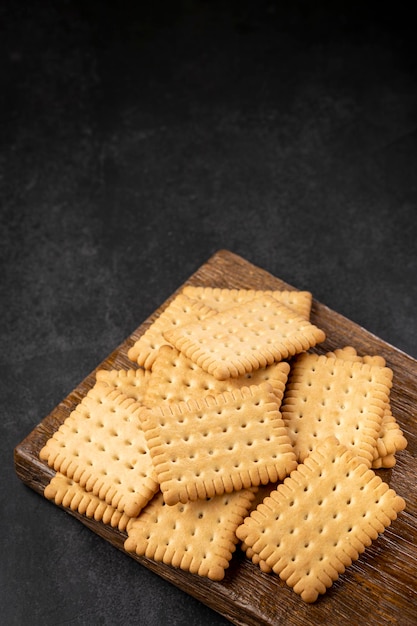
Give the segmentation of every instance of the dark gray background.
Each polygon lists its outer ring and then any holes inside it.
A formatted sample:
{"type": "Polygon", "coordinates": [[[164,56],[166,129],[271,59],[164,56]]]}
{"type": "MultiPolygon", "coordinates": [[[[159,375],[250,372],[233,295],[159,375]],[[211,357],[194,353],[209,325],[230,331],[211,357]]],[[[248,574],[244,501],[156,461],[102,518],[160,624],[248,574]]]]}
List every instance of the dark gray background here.
{"type": "Polygon", "coordinates": [[[0,175],[1,480],[0,585],[1,620],[7,625],[104,624],[221,625],[224,619],[134,562],[19,482],[13,470],[13,449],[35,425],[189,276],[219,248],[228,248],[299,288],[312,291],[315,298],[417,358],[416,220],[417,92],[413,22],[398,2],[387,10],[382,3],[234,2],[177,1],[149,3],[50,1],[3,2],[0,7],[1,134],[0,175]]]}

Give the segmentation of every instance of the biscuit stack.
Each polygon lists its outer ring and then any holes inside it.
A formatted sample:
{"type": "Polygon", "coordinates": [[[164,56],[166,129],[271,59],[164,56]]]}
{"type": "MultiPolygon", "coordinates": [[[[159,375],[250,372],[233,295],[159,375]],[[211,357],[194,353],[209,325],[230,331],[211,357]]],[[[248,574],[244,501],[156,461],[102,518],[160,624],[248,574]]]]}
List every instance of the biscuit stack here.
{"type": "Polygon", "coordinates": [[[125,550],[215,580],[222,580],[239,541],[247,556],[260,570],[277,574],[307,602],[314,602],[392,521],[406,504],[373,470],[393,466],[406,441],[390,409],[392,373],[381,356],[359,356],[353,347],[344,347],[321,356],[310,350],[325,340],[325,333],[310,321],[312,295],[305,291],[265,291],[187,286],[171,302],[127,352],[133,368],[126,370],[98,370],[95,385],[40,451],[40,457],[58,472],[44,491],[47,498],[127,533],[125,550]],[[260,487],[266,492],[260,500],[260,487]]]}

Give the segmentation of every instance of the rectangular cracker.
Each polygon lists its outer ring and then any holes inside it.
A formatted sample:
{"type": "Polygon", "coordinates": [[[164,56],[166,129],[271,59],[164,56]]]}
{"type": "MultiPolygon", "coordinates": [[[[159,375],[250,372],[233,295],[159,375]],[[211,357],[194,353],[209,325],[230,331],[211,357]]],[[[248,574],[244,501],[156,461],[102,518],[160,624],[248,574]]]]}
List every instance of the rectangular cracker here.
{"type": "Polygon", "coordinates": [[[333,437],[329,437],[313,451],[297,469],[251,513],[237,529],[237,537],[257,555],[258,562],[271,569],[308,603],[315,602],[351,564],[391,523],[405,507],[405,501],[370,469],[360,462],[354,454],[333,437]]]}
{"type": "Polygon", "coordinates": [[[280,414],[275,394],[268,382],[256,386],[244,387],[212,396],[176,404],[165,404],[149,408],[143,407],[139,413],[146,438],[165,502],[170,505],[191,500],[202,499],[282,479],[296,466],[296,459],[280,414]]]}
{"type": "Polygon", "coordinates": [[[237,305],[242,305],[259,296],[268,295],[273,297],[280,302],[295,311],[304,318],[308,320],[310,317],[312,302],[312,294],[308,291],[284,290],[266,290],[221,288],[200,286],[185,286],[182,293],[193,299],[201,301],[208,306],[218,311],[222,311],[237,305]]]}
{"type": "Polygon", "coordinates": [[[157,494],[137,519],[131,520],[128,525],[128,536],[124,545],[125,550],[190,572],[214,580],[222,580],[228,567],[237,543],[236,530],[248,513],[254,495],[252,490],[244,489],[238,492],[220,495],[213,498],[169,506],[165,505],[162,494],[157,494]]]}
{"type": "Polygon", "coordinates": [[[164,336],[164,332],[170,329],[178,327],[191,321],[199,321],[216,312],[201,302],[190,298],[183,294],[179,294],[172,301],[160,314],[139,339],[134,344],[128,351],[128,358],[142,367],[146,369],[151,369],[159,347],[168,343],[164,336]]]}
{"type": "Polygon", "coordinates": [[[200,322],[186,324],[178,328],[164,332],[164,337],[179,350],[207,372],[220,380],[238,377],[272,363],[284,360],[293,355],[304,351],[325,339],[324,332],[270,296],[260,296],[242,305],[238,305],[213,315],[200,322]]]}
{"type": "Polygon", "coordinates": [[[132,398],[137,402],[143,404],[149,381],[151,377],[151,371],[141,368],[136,369],[122,370],[115,369],[109,370],[102,369],[96,372],[96,378],[97,382],[104,383],[120,391],[128,397],[132,398]]]}
{"type": "Polygon", "coordinates": [[[119,511],[91,493],[82,488],[79,483],[58,472],[47,485],[44,490],[44,496],[48,499],[54,501],[56,505],[68,508],[96,521],[99,521],[121,531],[125,531],[128,523],[131,518],[124,513],[119,511]]]}
{"type": "Polygon", "coordinates": [[[281,403],[290,368],[289,364],[284,361],[270,365],[238,378],[220,381],[201,368],[190,359],[173,347],[167,345],[160,348],[153,364],[152,374],[147,387],[144,403],[148,406],[153,406],[166,402],[176,403],[181,402],[187,402],[192,399],[220,393],[236,388],[270,382],[279,403],[281,403]]]}
{"type": "Polygon", "coordinates": [[[319,441],[331,435],[337,436],[339,441],[354,451],[363,462],[371,467],[377,440],[379,434],[392,383],[392,369],[379,367],[338,358],[329,358],[324,355],[306,354],[297,357],[292,365],[282,405],[282,415],[299,462],[303,461],[317,445],[319,441]]]}
{"type": "Polygon", "coordinates": [[[132,517],[136,516],[159,488],[152,461],[138,415],[141,405],[117,390],[98,382],[82,400],[40,451],[40,459],[45,461],[58,472],[62,473],[110,505],[132,517]]]}
{"type": "MultiPolygon", "coordinates": [[[[377,440],[372,463],[372,468],[390,468],[394,466],[396,462],[395,456],[396,452],[406,449],[407,441],[396,420],[392,413],[389,399],[384,411],[380,432],[377,440]]],[[[351,346],[346,346],[325,354],[330,358],[339,358],[355,362],[360,362],[375,366],[386,367],[386,361],[381,355],[369,355],[359,356],[355,348],[351,346]]]]}

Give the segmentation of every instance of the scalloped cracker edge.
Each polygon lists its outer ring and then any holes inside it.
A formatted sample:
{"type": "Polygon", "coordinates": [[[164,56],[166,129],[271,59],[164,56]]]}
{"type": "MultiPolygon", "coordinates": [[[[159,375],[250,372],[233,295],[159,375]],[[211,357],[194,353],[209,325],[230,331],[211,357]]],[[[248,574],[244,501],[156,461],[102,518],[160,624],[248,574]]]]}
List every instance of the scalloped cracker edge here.
{"type": "Polygon", "coordinates": [[[199,286],[185,286],[182,293],[193,299],[201,301],[208,306],[218,311],[222,311],[237,305],[242,305],[259,296],[268,295],[273,297],[280,302],[295,311],[304,318],[308,320],[310,317],[312,302],[312,294],[308,291],[286,290],[261,290],[238,288],[222,288],[199,286]]]}
{"type": "Polygon", "coordinates": [[[117,369],[107,370],[101,369],[96,372],[96,378],[97,382],[104,383],[120,391],[128,397],[132,398],[138,403],[143,404],[148,385],[151,378],[151,371],[140,368],[136,369],[123,370],[117,369]]]}
{"type": "Polygon", "coordinates": [[[108,504],[93,494],[86,491],[76,482],[64,475],[58,472],[45,487],[44,492],[44,497],[55,502],[55,504],[69,509],[87,517],[111,526],[121,531],[125,531],[128,523],[131,518],[108,504]]]}

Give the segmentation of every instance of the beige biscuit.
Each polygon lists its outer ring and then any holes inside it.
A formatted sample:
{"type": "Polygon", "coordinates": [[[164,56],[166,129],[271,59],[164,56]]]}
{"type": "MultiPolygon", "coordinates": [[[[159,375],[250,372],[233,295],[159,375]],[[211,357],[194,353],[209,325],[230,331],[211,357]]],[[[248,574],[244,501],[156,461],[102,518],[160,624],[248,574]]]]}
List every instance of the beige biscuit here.
{"type": "Polygon", "coordinates": [[[282,479],[296,466],[296,459],[280,414],[275,394],[268,382],[257,386],[244,387],[216,395],[177,404],[165,404],[150,408],[143,407],[139,414],[165,502],[171,505],[221,494],[282,479]]]}
{"type": "MultiPolygon", "coordinates": [[[[332,351],[326,353],[327,358],[340,358],[354,362],[363,362],[362,357],[359,356],[355,348],[351,346],[344,346],[346,347],[336,349],[332,351]]],[[[385,362],[384,365],[385,367],[385,362]]]]}
{"type": "Polygon", "coordinates": [[[405,502],[349,450],[331,437],[320,444],[290,476],[246,518],[236,531],[237,536],[256,555],[260,564],[271,569],[308,603],[313,602],[330,587],[339,576],[391,523],[405,507],[405,502]]]}
{"type": "Polygon", "coordinates": [[[48,465],[73,480],[108,504],[132,517],[136,516],[159,488],[151,457],[138,416],[141,406],[132,399],[102,383],[97,383],[88,393],[40,451],[40,459],[47,461],[48,465]]]}
{"type": "Polygon", "coordinates": [[[354,450],[360,459],[370,467],[372,463],[385,409],[387,405],[392,381],[392,371],[388,368],[384,368],[338,358],[329,358],[324,355],[304,354],[296,358],[292,366],[282,406],[282,414],[298,459],[301,463],[321,440],[330,435],[336,436],[341,443],[354,450]]]}
{"type": "Polygon", "coordinates": [[[128,523],[128,537],[124,543],[125,550],[213,580],[222,580],[228,567],[237,543],[236,530],[248,513],[253,497],[253,490],[245,490],[221,495],[211,498],[169,506],[164,503],[162,495],[158,493],[138,517],[128,523]]]}
{"type": "Polygon", "coordinates": [[[52,500],[59,506],[63,506],[79,513],[87,517],[111,526],[121,531],[125,530],[128,522],[131,518],[108,504],[93,494],[86,491],[77,483],[62,474],[58,472],[47,485],[44,490],[44,495],[47,499],[52,500]]]}
{"type": "Polygon", "coordinates": [[[238,378],[220,381],[205,371],[183,354],[171,346],[161,346],[153,364],[152,374],[147,387],[144,404],[151,407],[164,402],[187,402],[194,398],[199,398],[209,395],[214,395],[235,388],[269,382],[273,388],[279,403],[281,403],[290,368],[287,362],[276,363],[238,378]]]}
{"type": "Polygon", "coordinates": [[[325,339],[324,332],[270,296],[262,296],[254,299],[242,306],[239,305],[213,315],[200,322],[187,324],[179,328],[164,332],[164,337],[172,344],[203,369],[220,380],[242,376],[248,373],[304,351],[325,339]]]}
{"type": "Polygon", "coordinates": [[[163,345],[169,343],[164,337],[163,333],[170,329],[176,328],[191,321],[200,321],[215,313],[215,311],[201,302],[190,298],[182,294],[178,294],[170,303],[128,351],[128,358],[146,369],[152,369],[153,362],[159,348],[163,345]]]}
{"type": "MultiPolygon", "coordinates": [[[[373,468],[392,468],[395,464],[395,453],[406,448],[407,442],[396,420],[391,411],[390,403],[389,399],[384,411],[380,432],[374,450],[372,465],[373,468]]],[[[336,357],[356,362],[362,362],[366,364],[383,367],[386,367],[386,360],[380,355],[370,356],[372,355],[359,356],[354,348],[350,346],[345,347],[326,354],[327,357],[336,357]]]]}
{"type": "Polygon", "coordinates": [[[312,303],[312,294],[307,291],[285,290],[273,290],[237,289],[221,288],[197,286],[185,286],[182,293],[196,300],[200,300],[208,306],[218,311],[222,311],[236,305],[244,304],[256,297],[264,295],[268,295],[273,297],[283,304],[294,310],[300,315],[306,319],[310,318],[311,307],[312,303]]]}
{"type": "Polygon", "coordinates": [[[96,372],[96,378],[97,382],[104,383],[120,391],[128,397],[133,398],[136,402],[143,403],[148,384],[151,377],[151,371],[139,368],[137,369],[121,370],[117,369],[107,370],[102,369],[96,372]]]}

